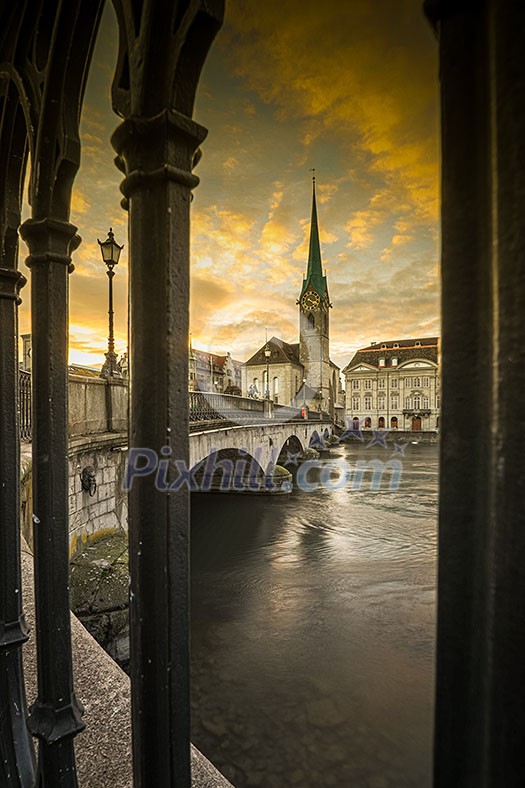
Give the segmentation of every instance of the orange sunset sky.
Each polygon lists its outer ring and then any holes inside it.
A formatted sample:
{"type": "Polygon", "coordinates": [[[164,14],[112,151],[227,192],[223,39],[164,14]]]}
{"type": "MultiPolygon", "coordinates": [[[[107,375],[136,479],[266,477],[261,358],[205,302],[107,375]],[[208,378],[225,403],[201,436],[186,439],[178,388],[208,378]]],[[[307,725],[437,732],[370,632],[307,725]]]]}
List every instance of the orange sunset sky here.
{"type": "MultiPolygon", "coordinates": [[[[421,9],[421,0],[326,0],[322,4],[305,0],[231,0],[227,2],[225,23],[208,57],[198,91],[194,118],[210,130],[197,171],[201,180],[192,203],[192,271],[191,326],[194,346],[247,359],[264,341],[266,333],[297,342],[298,318],[296,303],[306,265],[311,199],[311,168],[316,167],[321,245],[331,298],[331,356],[342,367],[356,348],[374,341],[439,334],[438,225],[438,103],[437,44],[421,9]]],[[[119,173],[114,166],[109,137],[120,121],[111,110],[110,89],[116,59],[117,31],[113,8],[108,3],[102,20],[85,99],[81,128],[83,154],[73,198],[71,217],[84,241],[74,256],[75,270],[70,279],[70,361],[93,366],[101,365],[107,342],[107,279],[97,243],[112,225],[117,241],[126,244],[115,278],[115,324],[117,351],[127,347],[127,214],[120,208],[119,173]]],[[[30,331],[29,284],[22,293],[20,331],[30,331]]],[[[21,256],[28,253],[21,241],[21,256]]]]}

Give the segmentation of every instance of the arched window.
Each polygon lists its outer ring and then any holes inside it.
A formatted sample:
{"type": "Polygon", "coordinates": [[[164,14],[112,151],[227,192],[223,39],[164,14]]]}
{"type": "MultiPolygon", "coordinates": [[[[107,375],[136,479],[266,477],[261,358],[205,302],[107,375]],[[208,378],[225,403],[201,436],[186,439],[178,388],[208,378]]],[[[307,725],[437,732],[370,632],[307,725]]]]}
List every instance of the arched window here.
{"type": "Polygon", "coordinates": [[[416,394],[414,397],[414,408],[415,410],[419,410],[421,407],[421,398],[419,394],[416,394]]]}
{"type": "Polygon", "coordinates": [[[391,418],[391,428],[393,429],[397,429],[398,427],[398,418],[394,416],[394,417],[391,418]]]}
{"type": "Polygon", "coordinates": [[[308,322],[308,327],[311,329],[315,327],[315,320],[312,314],[310,313],[307,318],[308,322]]]}
{"type": "Polygon", "coordinates": [[[274,376],[273,379],[272,383],[273,397],[274,402],[278,403],[279,385],[279,381],[277,376],[274,376]]]}
{"type": "Polygon", "coordinates": [[[383,357],[382,356],[379,360],[379,367],[385,367],[385,358],[383,357]]]}

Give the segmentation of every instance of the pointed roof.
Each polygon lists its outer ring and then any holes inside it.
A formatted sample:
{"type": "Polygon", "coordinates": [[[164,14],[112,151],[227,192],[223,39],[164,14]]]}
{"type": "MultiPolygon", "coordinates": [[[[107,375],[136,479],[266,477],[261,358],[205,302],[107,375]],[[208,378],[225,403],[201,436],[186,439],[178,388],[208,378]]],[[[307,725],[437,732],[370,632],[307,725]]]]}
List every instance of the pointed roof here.
{"type": "Polygon", "coordinates": [[[313,180],[312,210],[311,219],[309,251],[307,273],[302,286],[300,298],[308,288],[313,289],[322,297],[327,291],[327,287],[326,276],[323,275],[322,266],[318,224],[316,202],[315,177],[314,175],[313,180]]]}
{"type": "Polygon", "coordinates": [[[264,352],[267,345],[271,351],[270,362],[272,365],[276,363],[289,363],[300,364],[299,357],[299,343],[290,344],[274,336],[266,343],[246,362],[246,366],[262,365],[266,364],[266,357],[264,352]]]}

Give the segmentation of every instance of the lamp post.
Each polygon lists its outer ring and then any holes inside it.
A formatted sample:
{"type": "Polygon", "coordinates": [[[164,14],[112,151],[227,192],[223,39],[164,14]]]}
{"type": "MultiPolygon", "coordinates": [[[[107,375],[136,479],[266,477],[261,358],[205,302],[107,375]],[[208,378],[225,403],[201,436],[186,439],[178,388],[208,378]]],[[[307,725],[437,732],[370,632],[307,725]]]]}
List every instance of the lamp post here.
{"type": "Polygon", "coordinates": [[[270,393],[269,372],[269,360],[271,355],[271,351],[269,346],[267,342],[264,353],[266,360],[266,397],[269,401],[270,397],[270,393]]]}
{"type": "Polygon", "coordinates": [[[104,378],[121,377],[121,371],[114,348],[114,322],[113,299],[113,278],[115,274],[114,268],[118,263],[120,255],[123,245],[119,246],[115,241],[112,229],[110,227],[107,239],[103,242],[97,239],[100,246],[103,260],[107,267],[107,273],[109,281],[109,304],[108,311],[109,321],[108,350],[106,354],[106,360],[101,370],[100,377],[104,378]]]}
{"type": "Polygon", "coordinates": [[[303,408],[306,408],[306,379],[307,378],[303,377],[303,408]]]}

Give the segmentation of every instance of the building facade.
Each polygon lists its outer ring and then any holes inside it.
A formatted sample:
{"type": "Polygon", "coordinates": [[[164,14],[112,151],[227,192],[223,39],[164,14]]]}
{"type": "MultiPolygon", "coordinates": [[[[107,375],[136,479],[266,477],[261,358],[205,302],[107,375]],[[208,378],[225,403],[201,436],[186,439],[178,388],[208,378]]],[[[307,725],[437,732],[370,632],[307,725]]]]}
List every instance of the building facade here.
{"type": "Polygon", "coordinates": [[[190,345],[189,362],[189,391],[197,391],[216,392],[240,395],[242,384],[242,362],[233,359],[229,352],[224,355],[216,354],[194,349],[190,345]]]}
{"type": "Polygon", "coordinates": [[[343,371],[346,383],[346,419],[353,427],[363,429],[394,429],[414,431],[439,429],[440,401],[440,346],[439,337],[416,339],[403,339],[372,344],[357,351],[343,371]]]}
{"type": "Polygon", "coordinates": [[[307,269],[296,304],[299,308],[299,343],[290,344],[277,337],[272,337],[245,363],[243,371],[243,393],[248,396],[267,397],[277,403],[329,412],[333,417],[344,412],[344,396],[339,367],[330,360],[329,312],[331,305],[328,292],[327,279],[322,269],[316,202],[315,183],[314,178],[313,187],[309,251],[307,269]]]}

